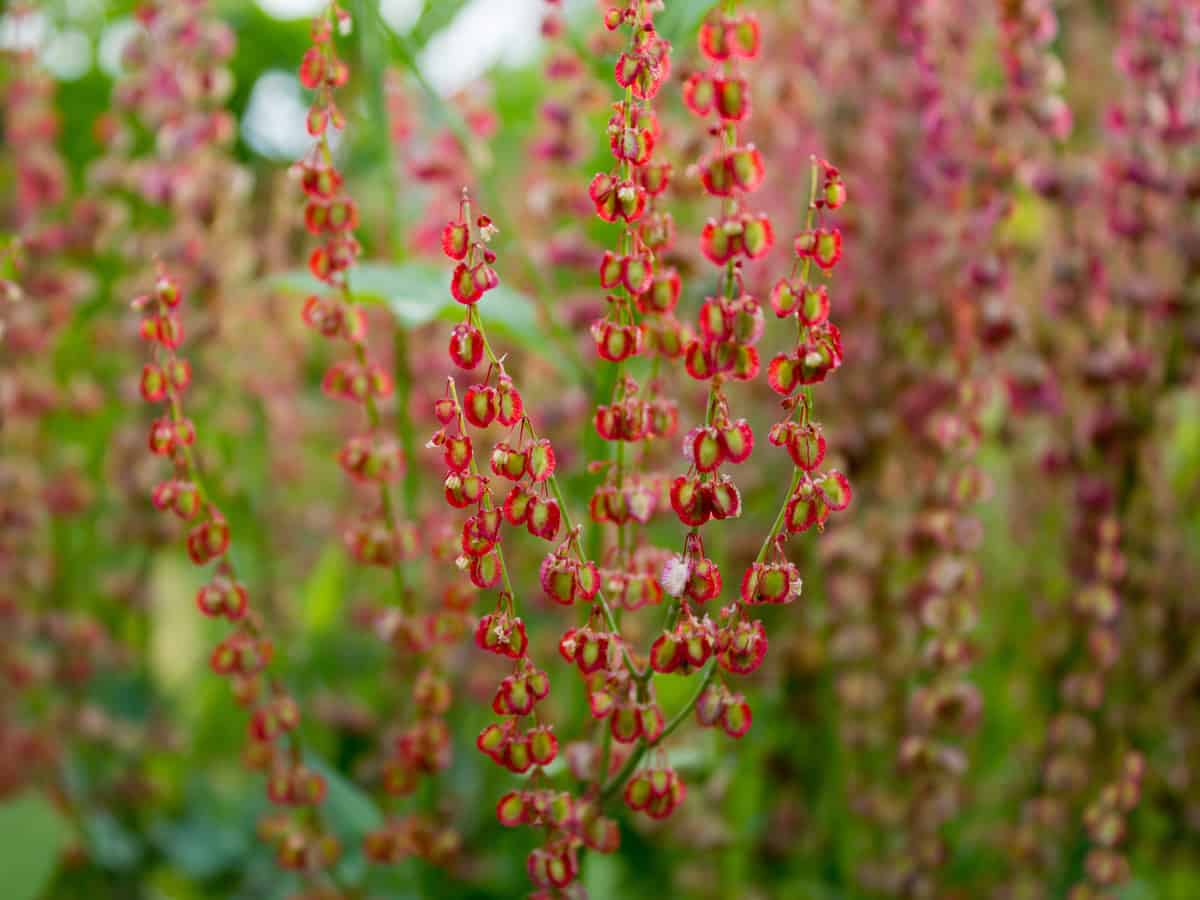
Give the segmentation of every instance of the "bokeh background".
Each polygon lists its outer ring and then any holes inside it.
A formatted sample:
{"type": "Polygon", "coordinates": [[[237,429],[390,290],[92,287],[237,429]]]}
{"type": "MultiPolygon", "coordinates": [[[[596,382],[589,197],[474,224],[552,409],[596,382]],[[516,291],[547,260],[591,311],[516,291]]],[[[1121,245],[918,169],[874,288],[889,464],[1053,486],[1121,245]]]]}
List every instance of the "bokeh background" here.
{"type": "MultiPolygon", "coordinates": [[[[1196,389],[1200,257],[1199,24],[1192,3],[1056,2],[1057,30],[1006,39],[999,16],[1020,3],[760,2],[765,52],[750,66],[756,114],[749,131],[768,159],[767,207],[782,238],[802,223],[810,153],[834,160],[847,180],[846,261],[832,289],[847,362],[817,397],[833,455],[855,484],[855,504],[824,532],[791,543],[806,584],[797,604],[767,613],[772,654],[747,686],[755,725],[740,741],[688,727],[671,743],[670,760],[691,786],[683,810],[653,826],[624,811],[620,852],[586,855],[582,880],[593,898],[847,898],[903,895],[907,817],[924,781],[896,761],[926,675],[921,595],[945,546],[972,561],[970,670],[983,712],[955,745],[964,752],[938,897],[1067,897],[1099,842],[1087,813],[1135,750],[1147,761],[1140,803],[1116,825],[1129,870],[1110,895],[1127,900],[1200,898],[1200,396],[1196,389]],[[988,484],[949,535],[929,489],[952,464],[927,439],[928,418],[949,400],[962,371],[948,320],[964,291],[978,312],[979,441],[971,460],[988,484]],[[1178,43],[1147,28],[1138,45],[1179,89],[1172,106],[1120,62],[1143,7],[1178,23],[1178,43]],[[1111,118],[1121,103],[1153,124],[1138,135],[1111,118]],[[1111,616],[1090,605],[1099,582],[1117,599],[1111,616]]],[[[163,149],[145,120],[118,139],[123,56],[138,28],[132,2],[49,0],[0,15],[1,82],[8,88],[34,65],[48,76],[45,104],[58,123],[42,219],[79,230],[59,255],[31,254],[38,313],[8,312],[0,397],[0,598],[57,622],[33,636],[15,625],[0,637],[5,659],[51,675],[0,684],[2,720],[49,736],[48,763],[0,759],[0,898],[286,898],[300,889],[254,833],[266,805],[259,776],[240,763],[246,720],[206,661],[220,628],[194,612],[198,575],[145,498],[161,473],[146,456],[131,298],[142,290],[154,256],[183,261],[195,289],[186,347],[198,372],[191,402],[207,471],[237,537],[236,563],[279,635],[277,666],[305,709],[304,742],[329,780],[328,820],[347,848],[336,874],[358,897],[521,897],[531,835],[496,823],[493,804],[515,781],[473,749],[501,669],[464,642],[446,658],[455,688],[453,762],[434,787],[399,801],[379,795],[376,750],[408,694],[412,673],[373,628],[389,582],[348,559],[340,530],[363,498],[346,487],[333,458],[353,419],[318,390],[331,353],[304,331],[298,309],[309,289],[299,192],[287,169],[307,150],[307,98],[294,73],[308,43],[312,0],[212,0],[235,40],[227,99],[236,133],[174,173],[154,166],[163,149]],[[462,838],[454,863],[368,866],[359,845],[388,814],[434,812],[462,838]],[[71,637],[78,621],[96,624],[104,638],[71,637]]],[[[361,208],[365,262],[353,284],[371,319],[374,348],[401,377],[388,414],[410,457],[402,494],[424,547],[408,565],[419,598],[436,598],[458,575],[438,546],[455,524],[442,504],[430,404],[443,390],[445,334],[461,312],[448,296],[437,236],[466,184],[497,222],[502,291],[483,309],[537,420],[553,438],[577,518],[598,479],[586,464],[611,452],[590,427],[591,403],[612,392],[611,369],[596,361],[586,327],[603,306],[594,264],[614,236],[586,204],[586,182],[609,162],[605,124],[616,89],[597,4],[566,3],[563,32],[544,36],[542,0],[366,0],[349,4],[357,25],[343,44],[352,71],[336,153],[361,208]],[[570,79],[546,76],[552,61],[575,60],[570,79]]],[[[791,467],[764,439],[777,404],[761,384],[736,394],[761,441],[739,476],[747,512],[708,540],[730,593],[770,522],[791,467]]],[[[688,311],[714,288],[696,239],[711,204],[688,173],[706,137],[682,108],[677,74],[661,94],[662,152],[676,170],[671,206],[688,311]]],[[[556,688],[552,709],[561,734],[578,734],[589,722],[581,685],[551,660],[566,618],[537,599],[540,549],[531,541],[517,546],[513,574],[556,688]]],[[[657,20],[682,75],[700,65],[695,32],[711,3],[669,0],[657,20]]],[[[23,229],[19,146],[8,139],[0,149],[4,246],[23,229]]],[[[787,239],[747,282],[761,297],[788,264],[787,239]]],[[[674,550],[683,532],[669,512],[643,530],[646,543],[674,550]]],[[[704,395],[680,370],[668,376],[689,423],[704,395]]],[[[662,675],[655,688],[668,715],[691,691],[684,678],[662,675]]],[[[651,451],[646,469],[667,474],[680,466],[674,447],[651,451]]],[[[651,638],[659,616],[637,613],[632,634],[651,638]]]]}

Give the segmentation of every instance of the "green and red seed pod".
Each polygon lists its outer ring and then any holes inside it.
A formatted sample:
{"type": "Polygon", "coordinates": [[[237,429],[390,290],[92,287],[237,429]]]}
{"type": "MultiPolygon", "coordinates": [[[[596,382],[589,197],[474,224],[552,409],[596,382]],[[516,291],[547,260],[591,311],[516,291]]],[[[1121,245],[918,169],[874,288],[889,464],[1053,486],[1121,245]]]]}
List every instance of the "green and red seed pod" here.
{"type": "Polygon", "coordinates": [[[443,443],[443,460],[446,466],[453,472],[461,473],[467,471],[473,458],[473,449],[470,437],[464,434],[457,435],[445,435],[443,443]]]}
{"type": "Polygon", "coordinates": [[[699,426],[690,431],[684,438],[684,454],[700,473],[709,473],[718,469],[725,460],[724,448],[718,430],[712,426],[699,426]]]}
{"type": "Polygon", "coordinates": [[[718,597],[722,589],[722,580],[719,568],[716,563],[705,557],[701,557],[692,561],[691,573],[684,591],[684,596],[696,603],[703,603],[718,597]]]}
{"type": "Polygon", "coordinates": [[[740,593],[742,601],[750,606],[764,603],[775,604],[789,603],[798,594],[801,582],[799,571],[794,565],[788,562],[780,563],[769,563],[755,562],[747,569],[743,577],[740,593]]]}
{"type": "Polygon", "coordinates": [[[496,806],[497,819],[503,826],[514,827],[527,823],[527,813],[528,803],[526,793],[521,791],[511,791],[501,797],[496,806]]]}
{"type": "Polygon", "coordinates": [[[519,659],[524,656],[528,645],[528,640],[525,625],[521,619],[502,611],[485,615],[480,619],[475,632],[475,641],[479,648],[514,659],[519,659]]]}
{"type": "Polygon", "coordinates": [[[653,576],[646,574],[637,574],[625,578],[618,596],[621,607],[631,612],[645,607],[661,604],[663,597],[663,590],[653,576]]]}
{"type": "Polygon", "coordinates": [[[452,328],[448,352],[451,359],[458,368],[469,371],[477,367],[482,360],[484,353],[484,347],[482,335],[478,329],[471,325],[465,323],[461,323],[452,328]]]}
{"type": "Polygon", "coordinates": [[[650,649],[649,658],[651,667],[654,671],[665,674],[676,671],[684,660],[683,644],[675,633],[665,632],[655,640],[650,649]]]}
{"type": "Polygon", "coordinates": [[[753,15],[728,16],[714,11],[701,25],[698,36],[699,46],[705,57],[714,62],[724,62],[735,58],[752,59],[758,55],[760,44],[760,30],[758,20],[753,15]]]}
{"type": "Polygon", "coordinates": [[[535,495],[520,484],[515,484],[508,494],[502,506],[502,510],[505,521],[515,527],[524,525],[528,522],[531,510],[535,504],[537,499],[535,495]]]}
{"type": "Polygon", "coordinates": [[[524,410],[523,401],[510,376],[502,373],[497,380],[496,391],[498,402],[496,420],[502,425],[509,427],[516,425],[524,416],[524,410]]]}
{"type": "Polygon", "coordinates": [[[609,719],[609,727],[612,738],[619,743],[627,744],[632,743],[642,736],[642,720],[637,706],[628,704],[617,705],[609,719]]]}
{"type": "Polygon", "coordinates": [[[224,519],[215,514],[209,520],[198,525],[188,533],[186,544],[189,555],[194,564],[201,565],[223,555],[227,551],[230,541],[230,535],[228,526],[224,519]]]}
{"type": "Polygon", "coordinates": [[[216,674],[231,675],[252,676],[262,671],[269,664],[273,654],[272,644],[268,640],[255,638],[243,632],[233,632],[215,646],[210,657],[210,666],[216,674]]]}
{"type": "Polygon", "coordinates": [[[459,219],[448,223],[442,231],[442,248],[445,255],[452,260],[461,261],[465,259],[470,248],[470,238],[468,225],[459,219]]]}
{"type": "Polygon", "coordinates": [[[465,393],[463,400],[463,413],[468,422],[476,428],[486,428],[495,420],[499,411],[499,401],[496,390],[489,385],[477,384],[469,387],[465,393]]]}
{"type": "Polygon", "coordinates": [[[555,499],[542,499],[534,496],[526,523],[526,529],[532,535],[551,542],[556,538],[561,525],[562,518],[561,509],[555,499]]]}
{"type": "Polygon", "coordinates": [[[758,669],[766,655],[768,644],[765,629],[761,621],[749,622],[742,620],[727,630],[722,637],[718,660],[723,669],[734,674],[744,675],[749,674],[758,669]]]}
{"type": "Polygon", "coordinates": [[[527,472],[534,483],[541,483],[553,476],[556,466],[556,459],[552,444],[548,439],[542,438],[531,444],[528,450],[527,465],[527,472]]]}
{"type": "Polygon", "coordinates": [[[597,215],[606,222],[614,222],[621,220],[627,223],[637,222],[645,212],[647,203],[647,192],[641,185],[631,180],[620,179],[610,174],[598,173],[589,186],[589,196],[593,202],[597,215]]]}
{"type": "Polygon", "coordinates": [[[468,574],[472,584],[481,589],[488,589],[496,586],[502,578],[502,570],[499,555],[495,549],[488,553],[470,558],[468,566],[468,574]]]}
{"type": "Polygon", "coordinates": [[[527,450],[517,450],[503,441],[492,447],[492,455],[490,463],[492,468],[492,474],[510,481],[520,481],[526,474],[529,464],[529,456],[527,450]]]}
{"type": "Polygon", "coordinates": [[[245,617],[248,606],[248,593],[243,585],[225,576],[218,575],[198,590],[195,599],[198,610],[208,617],[224,617],[231,621],[237,621],[245,617]]]}
{"type": "Polygon", "coordinates": [[[752,711],[747,701],[740,694],[728,699],[723,705],[719,719],[719,723],[727,735],[735,739],[740,739],[748,732],[752,724],[752,711]]]}
{"type": "Polygon", "coordinates": [[[527,732],[525,737],[529,750],[530,757],[535,765],[546,766],[553,762],[558,753],[558,742],[550,725],[540,725],[527,732]]]}
{"type": "Polygon", "coordinates": [[[638,309],[645,314],[664,315],[674,310],[680,297],[682,284],[677,270],[671,268],[654,274],[648,287],[636,297],[638,309]]]}

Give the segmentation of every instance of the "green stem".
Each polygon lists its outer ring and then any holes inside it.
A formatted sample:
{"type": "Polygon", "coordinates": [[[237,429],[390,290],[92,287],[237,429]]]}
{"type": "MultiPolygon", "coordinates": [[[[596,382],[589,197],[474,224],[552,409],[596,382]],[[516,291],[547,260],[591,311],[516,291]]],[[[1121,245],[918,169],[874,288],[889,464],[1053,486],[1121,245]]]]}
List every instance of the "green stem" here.
{"type": "Polygon", "coordinates": [[[619,790],[637,767],[648,750],[659,745],[675,731],[690,714],[713,679],[717,668],[715,659],[710,659],[702,671],[701,681],[696,690],[687,702],[666,725],[660,735],[652,742],[642,740],[613,779],[605,785],[601,792],[601,799],[606,800],[619,790]]]}

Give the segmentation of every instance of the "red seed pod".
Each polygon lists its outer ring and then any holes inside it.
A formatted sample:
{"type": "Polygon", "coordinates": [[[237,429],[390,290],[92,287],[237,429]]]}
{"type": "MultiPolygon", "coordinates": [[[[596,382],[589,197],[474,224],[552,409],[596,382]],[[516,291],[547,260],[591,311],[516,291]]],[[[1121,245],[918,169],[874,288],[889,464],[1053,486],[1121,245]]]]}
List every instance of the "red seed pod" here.
{"type": "Polygon", "coordinates": [[[723,15],[713,14],[703,21],[698,32],[698,39],[700,50],[706,58],[715,62],[723,62],[729,59],[733,53],[733,48],[728,36],[728,21],[723,15]]]}
{"type": "Polygon", "coordinates": [[[506,727],[494,723],[488,725],[482,730],[477,738],[476,745],[480,751],[498,763],[503,759],[505,747],[509,740],[509,732],[506,727]]]}
{"type": "Polygon", "coordinates": [[[828,508],[822,500],[812,491],[811,486],[805,491],[806,484],[802,483],[800,489],[789,501],[785,509],[785,525],[790,533],[802,533],[815,525],[820,527],[828,517],[828,508]]]}
{"type": "Polygon", "coordinates": [[[201,565],[224,554],[228,549],[230,538],[229,530],[225,520],[215,516],[192,529],[188,534],[186,543],[189,555],[195,565],[201,565]]]}
{"type": "Polygon", "coordinates": [[[803,324],[810,327],[821,325],[828,320],[830,312],[830,303],[827,288],[823,285],[816,286],[806,286],[802,292],[798,315],[803,324]]]}
{"type": "Polygon", "coordinates": [[[685,80],[682,89],[682,98],[688,109],[695,115],[701,117],[707,116],[714,108],[716,100],[716,86],[712,77],[707,74],[698,72],[691,75],[685,80]]]}
{"type": "Polygon", "coordinates": [[[494,447],[490,459],[490,467],[494,474],[512,481],[518,481],[526,474],[528,462],[528,451],[514,449],[507,442],[499,442],[494,447]]]}
{"type": "Polygon", "coordinates": [[[608,174],[600,173],[595,176],[589,187],[589,195],[593,202],[598,216],[605,221],[614,222],[620,219],[628,223],[634,222],[641,218],[646,209],[647,195],[645,189],[632,180],[622,180],[608,174]]]}
{"type": "Polygon", "coordinates": [[[748,459],[752,452],[754,444],[754,435],[749,423],[744,419],[739,419],[718,430],[719,443],[724,459],[735,464],[741,463],[748,459]]]}
{"type": "Polygon", "coordinates": [[[652,702],[638,707],[637,712],[642,736],[647,742],[652,743],[658,740],[661,736],[665,726],[665,718],[660,707],[652,702]]]}
{"type": "Polygon", "coordinates": [[[524,416],[523,400],[509,375],[501,375],[498,380],[496,390],[498,403],[496,419],[503,425],[509,427],[517,424],[524,416]]]}
{"type": "Polygon", "coordinates": [[[710,297],[705,300],[700,311],[698,321],[704,341],[709,344],[730,339],[733,333],[733,315],[727,299],[722,297],[710,297]]]}
{"type": "Polygon", "coordinates": [[[791,395],[800,384],[803,371],[800,361],[795,354],[780,354],[773,358],[768,367],[768,383],[772,390],[784,396],[791,395]]]}
{"type": "Polygon", "coordinates": [[[652,643],[649,656],[651,668],[656,672],[665,673],[673,672],[678,669],[684,658],[681,642],[675,634],[665,632],[652,643]]]}
{"type": "Polygon", "coordinates": [[[758,56],[760,45],[760,29],[758,20],[754,15],[744,14],[733,18],[727,19],[725,25],[725,42],[732,56],[744,59],[752,59],[758,56]]]}
{"type": "Polygon", "coordinates": [[[838,470],[832,470],[821,480],[816,482],[816,488],[821,498],[831,511],[841,511],[848,507],[852,498],[852,492],[850,484],[846,476],[838,470]]]}
{"type": "Polygon", "coordinates": [[[739,76],[724,78],[718,76],[712,79],[712,89],[713,95],[712,104],[721,118],[726,121],[742,121],[748,118],[751,112],[751,104],[749,86],[747,80],[739,76]]]}
{"type": "Polygon", "coordinates": [[[183,298],[176,282],[167,276],[161,276],[155,281],[154,290],[154,298],[160,303],[172,309],[178,306],[183,298]]]}
{"type": "Polygon", "coordinates": [[[435,401],[433,409],[435,417],[443,425],[447,425],[455,419],[458,413],[458,409],[453,400],[449,397],[443,397],[435,401]]]}
{"type": "Polygon", "coordinates": [[[622,608],[632,611],[648,606],[661,604],[663,597],[663,590],[653,576],[645,574],[626,577],[619,597],[622,608]]]}
{"type": "Polygon", "coordinates": [[[824,459],[826,451],[826,442],[820,430],[816,427],[810,424],[802,426],[796,424],[787,431],[786,445],[788,452],[796,466],[805,471],[812,471],[818,468],[824,459]]]}
{"type": "Polygon", "coordinates": [[[774,230],[769,218],[765,213],[757,216],[743,215],[742,220],[743,227],[742,244],[742,251],[749,259],[759,259],[765,256],[771,249],[774,243],[774,230]]]}
{"type": "Polygon", "coordinates": [[[711,379],[719,371],[715,359],[715,345],[705,342],[696,340],[688,343],[684,354],[686,371],[693,379],[703,381],[711,379]]]}
{"type": "Polygon", "coordinates": [[[336,169],[322,164],[315,166],[305,166],[301,171],[301,185],[307,195],[312,198],[323,200],[330,200],[336,195],[341,186],[342,178],[340,174],[336,169]]]}
{"type": "Polygon", "coordinates": [[[782,278],[773,287],[770,297],[770,304],[777,317],[784,318],[798,314],[801,307],[804,289],[803,283],[795,279],[791,280],[782,278]]]}
{"type": "Polygon", "coordinates": [[[644,811],[652,798],[652,794],[649,776],[645,771],[638,771],[629,781],[626,785],[623,794],[624,801],[629,808],[634,811],[644,811]]]}
{"type": "Polygon", "coordinates": [[[681,292],[681,280],[677,271],[672,268],[657,274],[653,277],[649,285],[637,298],[638,307],[641,312],[661,315],[669,313],[675,309],[681,292]]]}
{"type": "Polygon", "coordinates": [[[520,774],[526,772],[534,765],[534,761],[528,737],[522,736],[511,738],[505,746],[501,764],[513,772],[520,774]]]}
{"type": "Polygon", "coordinates": [[[463,402],[463,413],[468,422],[478,428],[486,428],[497,417],[499,404],[496,390],[489,385],[477,384],[468,388],[465,394],[463,402]]]}
{"type": "Polygon", "coordinates": [[[494,550],[484,555],[471,558],[468,567],[468,574],[473,585],[481,589],[490,589],[498,584],[502,576],[502,572],[498,553],[494,550]]]}
{"type": "Polygon", "coordinates": [[[555,499],[543,500],[535,498],[535,502],[530,509],[526,527],[531,535],[547,540],[553,540],[557,536],[561,522],[561,509],[555,499]]]}
{"type": "Polygon", "coordinates": [[[609,727],[613,739],[620,743],[632,743],[642,736],[642,720],[637,706],[631,705],[617,705],[609,719],[609,727]]]}
{"type": "Polygon", "coordinates": [[[493,711],[498,715],[512,715],[521,716],[529,714],[533,709],[535,702],[535,698],[523,678],[511,675],[503,679],[498,688],[492,704],[493,711]]]}
{"type": "Polygon", "coordinates": [[[514,659],[520,659],[525,653],[528,643],[525,626],[520,618],[512,616],[505,612],[497,612],[483,616],[477,626],[475,633],[476,644],[482,649],[514,659]]]}
{"type": "Polygon", "coordinates": [[[470,268],[464,263],[459,263],[452,274],[450,287],[452,296],[459,304],[471,305],[477,302],[483,295],[483,289],[477,281],[475,269],[470,268]]]}
{"type": "Polygon", "coordinates": [[[735,739],[739,739],[749,731],[752,723],[752,713],[748,702],[739,694],[729,700],[722,708],[719,723],[727,735],[735,739]]]}
{"type": "Polygon", "coordinates": [[[697,720],[702,727],[712,727],[718,723],[727,701],[727,693],[723,686],[710,686],[703,691],[698,699],[695,707],[697,720]]]}
{"type": "Polygon", "coordinates": [[[469,229],[466,223],[461,221],[452,221],[445,226],[442,233],[442,248],[445,255],[452,260],[460,261],[466,258],[470,245],[469,229]]]}
{"type": "Polygon", "coordinates": [[[542,766],[549,765],[556,757],[558,753],[558,742],[550,725],[541,725],[527,732],[526,737],[530,755],[535,765],[542,766]]]}
{"type": "Polygon", "coordinates": [[[701,234],[701,250],[713,265],[725,265],[739,253],[742,247],[743,228],[739,218],[726,218],[721,220],[709,219],[703,228],[701,234]]]}
{"type": "Polygon", "coordinates": [[[842,250],[842,236],[839,228],[830,229],[818,229],[814,234],[814,242],[812,257],[818,266],[826,270],[832,269],[841,258],[842,250]]]}
{"type": "Polygon", "coordinates": [[[711,517],[710,496],[707,485],[695,477],[679,476],[671,482],[670,493],[670,500],[673,509],[682,523],[691,527],[700,527],[711,517]]]}
{"type": "Polygon", "coordinates": [[[653,151],[655,142],[655,135],[651,130],[637,127],[626,127],[622,124],[615,127],[610,128],[610,148],[613,155],[618,160],[631,163],[635,166],[644,165],[649,159],[653,151]]]}
{"type": "Polygon", "coordinates": [[[236,621],[244,617],[248,604],[248,595],[244,586],[224,576],[215,576],[210,582],[199,589],[196,596],[197,607],[204,615],[212,617],[223,616],[231,621],[236,621]]]}
{"type": "Polygon", "coordinates": [[[799,594],[801,582],[799,572],[792,563],[767,563],[755,562],[748,568],[742,580],[740,593],[742,601],[750,606],[763,603],[778,604],[789,603],[799,594]]]}
{"type": "Polygon", "coordinates": [[[708,504],[713,518],[720,520],[740,517],[742,509],[742,505],[740,493],[730,478],[723,475],[715,480],[708,483],[708,504]]]}
{"type": "Polygon", "coordinates": [[[446,466],[453,472],[467,472],[474,454],[470,437],[464,434],[459,435],[447,435],[444,440],[443,447],[443,459],[446,466]]]}
{"type": "Polygon", "coordinates": [[[143,399],[149,402],[159,402],[166,397],[168,385],[167,377],[161,368],[152,364],[145,364],[143,370],[140,382],[140,391],[143,399]]]}
{"type": "Polygon", "coordinates": [[[444,495],[448,504],[456,508],[464,508],[480,503],[486,488],[486,479],[479,475],[450,472],[444,481],[444,495]]]}
{"type": "Polygon", "coordinates": [[[751,144],[726,150],[715,156],[702,165],[701,175],[704,186],[709,193],[718,196],[730,196],[737,191],[751,193],[760,187],[765,176],[765,167],[761,154],[754,145],[751,144]]]}
{"type": "Polygon", "coordinates": [[[714,562],[707,558],[701,557],[693,561],[690,575],[684,591],[684,596],[696,603],[703,603],[716,597],[720,594],[722,587],[722,580],[719,568],[714,562]]]}
{"type": "Polygon", "coordinates": [[[620,281],[632,295],[637,295],[649,289],[653,281],[654,267],[652,259],[645,255],[633,255],[621,259],[620,281]]]}
{"type": "Polygon", "coordinates": [[[516,526],[524,525],[528,521],[531,509],[537,498],[520,485],[515,485],[506,498],[502,507],[505,520],[511,525],[516,526]]]}
{"type": "Polygon", "coordinates": [[[180,486],[180,482],[176,480],[170,480],[159,483],[154,489],[151,496],[153,505],[161,511],[166,511],[172,507],[180,486]]]}
{"type": "Polygon", "coordinates": [[[539,579],[545,595],[554,602],[566,606],[572,605],[576,598],[576,571],[577,563],[551,552],[544,558],[539,570],[539,579]]]}
{"type": "Polygon", "coordinates": [[[449,355],[454,364],[463,370],[473,370],[480,362],[484,354],[484,349],[482,336],[478,329],[471,325],[461,323],[452,329],[449,346],[449,355]]]}
{"type": "Polygon", "coordinates": [[[463,553],[472,558],[483,556],[491,552],[497,543],[498,537],[498,518],[501,512],[497,510],[482,510],[470,517],[463,523],[460,542],[463,553]],[[495,516],[487,514],[495,512],[495,516]]]}
{"type": "Polygon", "coordinates": [[[726,460],[720,433],[714,426],[701,426],[690,430],[684,439],[683,450],[685,457],[690,459],[698,471],[706,473],[714,471],[726,460]]]}
{"type": "Polygon", "coordinates": [[[750,674],[760,666],[766,654],[767,648],[766,633],[761,621],[750,621],[741,620],[724,634],[721,641],[722,648],[718,658],[721,667],[734,674],[750,674]]]}
{"type": "Polygon", "coordinates": [[[612,288],[621,283],[622,259],[611,251],[606,251],[601,261],[599,272],[600,285],[605,288],[612,288]]]}
{"type": "Polygon", "coordinates": [[[648,164],[640,166],[636,173],[639,183],[650,196],[659,196],[666,190],[669,184],[672,171],[671,163],[663,162],[651,162],[648,164]]]}
{"type": "Polygon", "coordinates": [[[581,673],[586,674],[608,669],[610,665],[610,652],[614,645],[608,633],[594,631],[586,627],[578,630],[573,636],[574,660],[581,673]]]}
{"type": "Polygon", "coordinates": [[[528,447],[528,456],[527,471],[534,483],[541,483],[553,476],[556,466],[556,458],[551,442],[545,438],[541,438],[528,447]]]}
{"type": "Polygon", "coordinates": [[[602,319],[592,323],[591,332],[598,354],[607,361],[616,363],[637,355],[641,352],[643,338],[641,329],[635,325],[622,325],[606,319],[602,319]]]}
{"type": "Polygon", "coordinates": [[[498,820],[503,826],[512,827],[527,823],[526,814],[528,803],[525,792],[511,791],[503,796],[497,803],[496,811],[498,820]]]}

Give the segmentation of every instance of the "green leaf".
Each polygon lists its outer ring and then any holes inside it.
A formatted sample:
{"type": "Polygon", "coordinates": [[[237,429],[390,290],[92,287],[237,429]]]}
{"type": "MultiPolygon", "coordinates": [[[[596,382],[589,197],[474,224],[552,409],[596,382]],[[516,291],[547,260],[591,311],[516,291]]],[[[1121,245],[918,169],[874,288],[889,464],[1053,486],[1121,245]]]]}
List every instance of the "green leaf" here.
{"type": "Polygon", "coordinates": [[[311,633],[327,631],[338,622],[343,603],[347,567],[346,556],[340,547],[330,545],[325,548],[308,578],[303,589],[303,620],[305,631],[311,633]]]}
{"type": "Polygon", "coordinates": [[[350,839],[355,847],[366,834],[382,825],[384,818],[380,810],[366,793],[317,756],[313,754],[306,754],[306,765],[326,778],[327,792],[322,811],[334,833],[345,842],[350,839]]]}
{"type": "Polygon", "coordinates": [[[87,816],[84,822],[84,830],[91,857],[100,867],[114,871],[122,871],[130,869],[138,863],[142,856],[142,847],[138,837],[108,812],[98,812],[87,816]]]}
{"type": "Polygon", "coordinates": [[[44,893],[57,868],[60,855],[71,840],[72,832],[69,824],[41,793],[27,792],[0,805],[0,870],[3,874],[3,896],[8,900],[35,900],[44,893]]]}
{"type": "MultiPolygon", "coordinates": [[[[356,302],[379,304],[389,309],[399,324],[408,329],[415,329],[437,320],[455,322],[462,320],[464,307],[453,300],[449,292],[449,269],[432,264],[413,262],[393,265],[384,263],[364,262],[351,269],[349,281],[350,293],[356,302]]],[[[479,308],[487,328],[528,348],[544,349],[547,342],[539,326],[533,302],[524,293],[502,284],[487,293],[479,308]]],[[[305,296],[326,291],[327,287],[303,270],[294,270],[274,278],[273,285],[281,291],[305,296]]]]}

